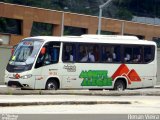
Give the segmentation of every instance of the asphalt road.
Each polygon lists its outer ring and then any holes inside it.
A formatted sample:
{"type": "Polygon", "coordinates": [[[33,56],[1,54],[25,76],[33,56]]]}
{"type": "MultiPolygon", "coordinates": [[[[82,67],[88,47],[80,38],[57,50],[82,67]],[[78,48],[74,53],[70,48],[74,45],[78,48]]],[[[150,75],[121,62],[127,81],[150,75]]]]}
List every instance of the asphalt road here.
{"type": "Polygon", "coordinates": [[[160,96],[89,96],[83,95],[85,96],[79,95],[23,95],[25,96],[19,95],[10,95],[12,96],[1,95],[0,98],[0,102],[19,102],[24,101],[22,102],[35,101],[39,101],[43,102],[52,101],[100,101],[102,102],[107,101],[111,101],[113,102],[112,103],[109,102],[105,104],[78,104],[70,104],[50,105],[32,105],[28,106],[4,107],[0,107],[0,113],[3,114],[7,113],[8,114],[160,114],[160,96]],[[118,103],[123,101],[130,102],[126,104],[125,103],[121,104],[118,103]],[[112,101],[120,101],[118,102],[114,102],[112,101]]]}
{"type": "Polygon", "coordinates": [[[41,120],[52,120],[50,119],[59,120],[115,120],[137,120],[135,116],[139,117],[143,120],[160,120],[160,98],[159,94],[154,93],[160,93],[160,87],[154,88],[150,88],[130,90],[126,90],[123,95],[116,92],[116,94],[112,91],[95,91],[81,90],[73,91],[69,90],[63,91],[59,90],[58,92],[51,92],[51,94],[43,95],[36,94],[32,94],[28,95],[29,92],[31,93],[36,91],[26,91],[27,92],[10,88],[5,87],[7,86],[1,86],[0,91],[4,91],[9,90],[9,92],[13,92],[17,91],[21,94],[13,95],[7,92],[7,95],[0,95],[0,103],[14,103],[29,102],[33,102],[37,103],[41,102],[42,104],[38,105],[38,104],[34,105],[22,106],[24,105],[18,106],[8,106],[4,107],[0,106],[0,120],[12,119],[17,120],[36,120],[34,119],[41,120]],[[78,104],[74,101],[83,101],[85,102],[90,101],[96,101],[98,104],[78,104]],[[63,104],[43,104],[49,102],[58,102],[63,102],[63,104]],[[141,93],[138,95],[134,95],[130,96],[131,92],[136,93],[141,93]],[[76,93],[87,93],[83,95],[76,95],[76,93]],[[69,101],[73,101],[77,104],[69,104],[69,101]],[[143,93],[150,93],[149,96],[143,93]],[[152,116],[152,119],[146,116],[152,116]],[[27,95],[23,95],[23,92],[27,94],[27,95]],[[58,93],[66,93],[64,94],[56,94],[58,93]],[[88,93],[92,93],[93,94],[88,95],[88,93]],[[151,95],[153,93],[156,95],[151,95]],[[109,94],[112,93],[114,94],[109,94]]]}

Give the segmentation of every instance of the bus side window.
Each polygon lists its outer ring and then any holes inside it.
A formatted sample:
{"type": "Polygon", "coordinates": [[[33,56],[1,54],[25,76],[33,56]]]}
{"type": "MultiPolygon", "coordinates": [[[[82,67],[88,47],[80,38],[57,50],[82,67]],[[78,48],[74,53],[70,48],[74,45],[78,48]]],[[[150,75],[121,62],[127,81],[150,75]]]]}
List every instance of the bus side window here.
{"type": "Polygon", "coordinates": [[[73,44],[65,44],[64,42],[63,53],[63,61],[66,62],[71,62],[75,61],[75,45],[73,44]]]}
{"type": "Polygon", "coordinates": [[[116,62],[120,62],[121,60],[120,50],[120,46],[114,45],[105,45],[107,46],[103,46],[102,49],[102,61],[105,62],[113,63],[116,62]]]}
{"type": "MultiPolygon", "coordinates": [[[[90,63],[91,62],[95,62],[94,46],[93,44],[84,45],[82,44],[80,45],[79,46],[79,51],[78,49],[79,53],[79,62],[85,62],[90,63]]],[[[98,61],[98,58],[97,59],[98,61]]]]}
{"type": "Polygon", "coordinates": [[[130,62],[131,62],[132,56],[132,47],[124,47],[124,62],[127,62],[125,63],[130,62]]]}
{"type": "Polygon", "coordinates": [[[121,47],[119,46],[115,46],[114,48],[113,59],[115,62],[121,62],[121,47]]]}
{"type": "Polygon", "coordinates": [[[53,42],[49,42],[47,43],[46,43],[41,50],[43,51],[44,52],[40,52],[37,59],[35,66],[35,68],[37,68],[48,65],[55,63],[57,63],[58,62],[59,54],[60,43],[53,42]],[[44,49],[45,48],[45,53],[42,49],[44,49]]]}
{"type": "Polygon", "coordinates": [[[93,50],[93,45],[88,45],[87,48],[87,54],[88,52],[87,56],[88,58],[87,62],[95,62],[95,58],[93,50]]]}
{"type": "Polygon", "coordinates": [[[133,50],[133,63],[141,63],[142,61],[142,47],[134,47],[133,50]]]}
{"type": "Polygon", "coordinates": [[[78,51],[79,53],[78,57],[79,55],[79,60],[78,58],[79,62],[87,62],[88,58],[87,47],[84,45],[79,45],[78,49],[79,47],[78,51]]]}
{"type": "Polygon", "coordinates": [[[98,62],[100,58],[99,57],[100,52],[99,51],[99,46],[96,46],[96,44],[93,48],[93,54],[95,58],[95,62],[98,62]]]}
{"type": "Polygon", "coordinates": [[[103,46],[102,51],[102,61],[105,62],[113,62],[113,58],[112,47],[107,45],[108,46],[103,46]]]}
{"type": "Polygon", "coordinates": [[[56,62],[58,61],[58,56],[59,58],[58,52],[59,54],[59,49],[54,47],[54,48],[51,49],[51,62],[55,63],[56,62]]]}
{"type": "Polygon", "coordinates": [[[155,56],[151,54],[153,54],[153,50],[151,46],[145,46],[144,49],[144,62],[146,63],[152,61],[154,57],[155,56]]]}
{"type": "Polygon", "coordinates": [[[47,53],[46,49],[46,45],[45,47],[44,45],[40,52],[37,59],[35,66],[35,68],[37,68],[42,67],[46,56],[46,51],[47,53]]]}

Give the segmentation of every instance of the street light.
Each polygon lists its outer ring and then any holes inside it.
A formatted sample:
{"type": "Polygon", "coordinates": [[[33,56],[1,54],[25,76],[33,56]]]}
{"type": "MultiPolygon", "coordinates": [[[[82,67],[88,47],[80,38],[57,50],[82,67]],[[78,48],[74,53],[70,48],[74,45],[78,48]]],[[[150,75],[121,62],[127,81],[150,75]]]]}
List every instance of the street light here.
{"type": "Polygon", "coordinates": [[[65,35],[64,34],[64,12],[62,12],[62,16],[61,27],[61,36],[65,35]]]}
{"type": "Polygon", "coordinates": [[[101,33],[101,24],[102,10],[103,8],[108,6],[109,4],[112,0],[108,0],[107,2],[99,6],[99,15],[98,28],[98,35],[102,34],[101,33]]]}
{"type": "MultiPolygon", "coordinates": [[[[62,14],[61,27],[61,36],[65,35],[64,34],[64,14],[65,14],[63,10],[62,14]]],[[[67,9],[68,11],[68,7],[64,7],[65,12],[67,9]]]]}

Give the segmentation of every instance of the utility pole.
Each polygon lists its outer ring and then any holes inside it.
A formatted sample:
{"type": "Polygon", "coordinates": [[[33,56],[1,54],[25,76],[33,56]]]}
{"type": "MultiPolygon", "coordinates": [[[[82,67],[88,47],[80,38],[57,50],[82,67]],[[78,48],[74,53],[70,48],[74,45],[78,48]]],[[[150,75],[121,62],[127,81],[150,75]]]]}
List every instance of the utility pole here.
{"type": "Polygon", "coordinates": [[[110,4],[112,0],[108,0],[107,2],[99,6],[99,15],[98,28],[98,35],[102,34],[101,33],[101,21],[102,15],[102,11],[104,7],[108,7],[109,6],[109,2],[110,4]]]}
{"type": "Polygon", "coordinates": [[[64,11],[63,9],[62,13],[61,26],[61,36],[65,35],[64,34],[64,25],[65,15],[65,11],[68,10],[68,7],[64,7],[64,11]]]}
{"type": "Polygon", "coordinates": [[[61,27],[61,36],[65,35],[64,34],[64,12],[62,12],[62,16],[61,27]]]}

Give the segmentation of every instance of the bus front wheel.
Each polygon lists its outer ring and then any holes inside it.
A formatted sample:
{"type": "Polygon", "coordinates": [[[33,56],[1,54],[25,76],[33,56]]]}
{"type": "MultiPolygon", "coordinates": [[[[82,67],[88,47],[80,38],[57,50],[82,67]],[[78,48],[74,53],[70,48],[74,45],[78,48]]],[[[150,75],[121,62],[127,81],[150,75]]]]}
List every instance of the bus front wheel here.
{"type": "Polygon", "coordinates": [[[58,89],[58,85],[56,81],[54,80],[50,80],[48,81],[47,82],[45,88],[47,90],[57,90],[58,89]]]}
{"type": "Polygon", "coordinates": [[[122,91],[126,88],[125,84],[123,80],[119,80],[117,81],[116,81],[114,86],[114,90],[118,91],[122,91]]]}

